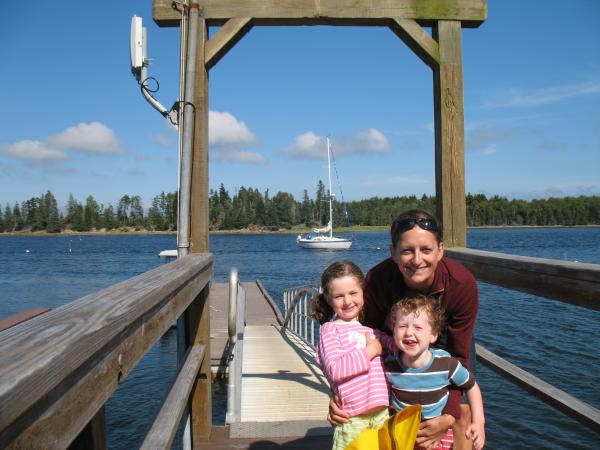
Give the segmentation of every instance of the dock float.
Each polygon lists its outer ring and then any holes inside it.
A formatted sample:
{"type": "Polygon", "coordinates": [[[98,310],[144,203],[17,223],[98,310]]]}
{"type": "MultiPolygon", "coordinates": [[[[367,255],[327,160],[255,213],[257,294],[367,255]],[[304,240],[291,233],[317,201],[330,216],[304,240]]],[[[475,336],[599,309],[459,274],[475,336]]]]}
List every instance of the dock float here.
{"type": "MultiPolygon", "coordinates": [[[[278,308],[259,282],[251,283],[240,283],[245,294],[245,323],[243,334],[243,355],[239,380],[241,392],[238,410],[234,412],[228,411],[228,417],[235,417],[228,425],[230,438],[282,438],[331,435],[332,429],[326,420],[330,389],[320,369],[316,364],[314,350],[280,325],[281,317],[278,308]]],[[[215,283],[211,288],[211,358],[214,364],[213,371],[218,373],[223,370],[222,362],[229,359],[227,313],[228,309],[229,283],[215,283]]]]}

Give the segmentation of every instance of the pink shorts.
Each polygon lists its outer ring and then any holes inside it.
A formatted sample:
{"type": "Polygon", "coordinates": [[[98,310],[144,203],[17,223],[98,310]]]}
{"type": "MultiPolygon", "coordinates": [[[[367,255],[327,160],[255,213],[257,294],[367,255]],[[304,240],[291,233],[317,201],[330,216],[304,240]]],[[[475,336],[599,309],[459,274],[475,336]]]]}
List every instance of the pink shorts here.
{"type": "Polygon", "coordinates": [[[436,450],[451,450],[453,447],[453,430],[449,429],[442,439],[440,443],[436,448],[436,450]]]}

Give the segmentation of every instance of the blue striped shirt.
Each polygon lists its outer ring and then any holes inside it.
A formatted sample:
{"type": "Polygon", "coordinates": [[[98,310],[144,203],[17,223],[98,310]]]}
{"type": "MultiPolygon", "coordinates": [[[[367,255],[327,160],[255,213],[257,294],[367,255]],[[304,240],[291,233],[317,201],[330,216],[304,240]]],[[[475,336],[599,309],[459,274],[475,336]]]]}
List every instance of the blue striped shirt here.
{"type": "Polygon", "coordinates": [[[398,351],[385,358],[384,368],[391,390],[391,405],[399,411],[410,405],[417,404],[422,405],[422,413],[424,420],[441,415],[443,409],[446,404],[448,397],[449,386],[455,386],[464,391],[469,390],[475,383],[475,379],[468,369],[463,366],[459,361],[444,350],[440,349],[430,348],[432,357],[426,365],[418,369],[405,367],[401,361],[402,353],[398,351]]]}

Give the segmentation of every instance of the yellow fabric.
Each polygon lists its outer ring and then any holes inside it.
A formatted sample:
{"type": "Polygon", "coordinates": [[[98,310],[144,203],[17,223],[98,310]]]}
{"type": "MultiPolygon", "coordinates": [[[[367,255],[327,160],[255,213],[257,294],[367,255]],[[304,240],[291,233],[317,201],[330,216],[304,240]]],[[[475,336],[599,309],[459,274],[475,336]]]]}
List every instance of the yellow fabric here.
{"type": "Polygon", "coordinates": [[[419,427],[421,415],[421,405],[412,405],[399,412],[385,421],[382,427],[377,430],[370,428],[365,430],[360,434],[347,446],[346,450],[413,450],[417,432],[419,427]]]}

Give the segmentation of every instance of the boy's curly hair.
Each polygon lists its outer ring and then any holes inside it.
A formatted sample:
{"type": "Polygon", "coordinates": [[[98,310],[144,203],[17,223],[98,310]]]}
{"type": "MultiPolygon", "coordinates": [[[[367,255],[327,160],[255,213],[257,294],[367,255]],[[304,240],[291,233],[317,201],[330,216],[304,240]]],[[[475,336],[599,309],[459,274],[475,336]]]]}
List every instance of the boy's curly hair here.
{"type": "Polygon", "coordinates": [[[399,312],[406,314],[415,313],[417,316],[422,309],[427,312],[432,332],[439,335],[444,331],[446,324],[446,318],[445,311],[438,298],[421,294],[403,298],[397,301],[391,308],[387,318],[387,324],[390,330],[393,330],[396,314],[399,312]]]}
{"type": "MultiPolygon", "coordinates": [[[[330,264],[323,272],[321,278],[321,286],[320,293],[314,296],[311,300],[309,308],[309,315],[322,324],[330,320],[334,316],[334,312],[327,300],[329,293],[329,284],[335,279],[342,278],[348,276],[355,278],[363,289],[364,287],[364,275],[361,269],[353,262],[349,260],[342,260],[330,264]]],[[[362,309],[359,316],[359,322],[363,317],[363,313],[364,309],[362,309]]]]}

